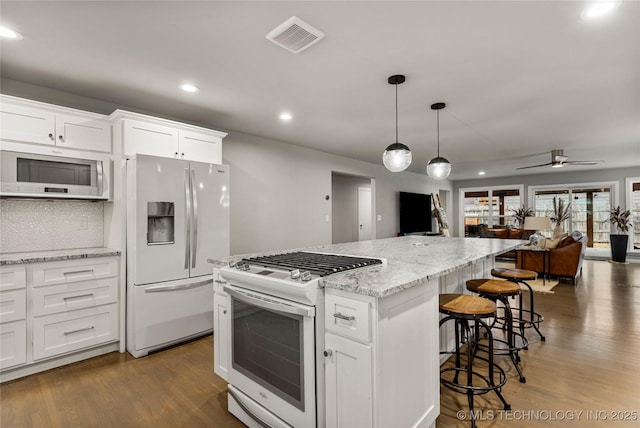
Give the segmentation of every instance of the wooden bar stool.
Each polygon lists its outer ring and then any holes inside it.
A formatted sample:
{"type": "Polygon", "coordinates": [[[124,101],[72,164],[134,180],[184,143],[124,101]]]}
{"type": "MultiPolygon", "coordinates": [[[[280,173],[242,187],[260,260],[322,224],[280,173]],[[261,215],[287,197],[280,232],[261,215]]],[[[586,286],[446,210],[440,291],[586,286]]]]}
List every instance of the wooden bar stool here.
{"type": "Polygon", "coordinates": [[[494,351],[494,355],[508,355],[511,359],[518,373],[520,382],[525,384],[526,380],[519,365],[520,361],[519,351],[528,347],[528,341],[524,335],[515,331],[512,311],[508,301],[508,297],[514,297],[520,295],[521,291],[519,285],[509,281],[490,279],[474,279],[466,281],[466,286],[468,290],[478,294],[495,302],[499,300],[504,305],[504,326],[507,332],[506,340],[496,339],[492,340],[503,343],[507,347],[502,349],[498,349],[494,351]],[[520,343],[516,342],[520,339],[520,343]]]}
{"type": "Polygon", "coordinates": [[[494,362],[493,343],[491,329],[484,320],[496,316],[496,304],[492,301],[481,297],[459,294],[440,294],[439,299],[439,311],[446,316],[440,320],[440,326],[451,320],[455,320],[455,367],[447,367],[440,370],[440,380],[443,385],[454,391],[467,395],[470,411],[471,426],[476,428],[474,406],[474,396],[494,391],[503,404],[506,411],[512,408],[501,395],[501,389],[507,380],[506,372],[494,362]],[[475,346],[478,342],[478,339],[467,340],[466,357],[466,365],[462,365],[461,352],[461,329],[467,339],[472,338],[472,332],[469,322],[472,322],[476,336],[482,327],[488,335],[488,358],[477,357],[475,346]],[[487,362],[487,373],[474,370],[473,363],[474,359],[479,359],[487,362]],[[459,380],[459,374],[466,373],[466,380],[459,380]]]}
{"type": "Polygon", "coordinates": [[[532,327],[536,330],[542,341],[546,340],[545,336],[540,332],[539,325],[544,319],[544,317],[535,311],[534,302],[534,293],[532,287],[525,281],[537,279],[537,273],[530,270],[506,268],[495,268],[491,270],[492,276],[508,280],[517,284],[522,284],[528,288],[530,297],[529,304],[529,309],[523,309],[523,301],[522,294],[520,294],[519,303],[519,319],[518,321],[521,333],[524,335],[524,329],[532,327]],[[529,314],[529,319],[525,320],[523,316],[525,314],[529,314]]]}

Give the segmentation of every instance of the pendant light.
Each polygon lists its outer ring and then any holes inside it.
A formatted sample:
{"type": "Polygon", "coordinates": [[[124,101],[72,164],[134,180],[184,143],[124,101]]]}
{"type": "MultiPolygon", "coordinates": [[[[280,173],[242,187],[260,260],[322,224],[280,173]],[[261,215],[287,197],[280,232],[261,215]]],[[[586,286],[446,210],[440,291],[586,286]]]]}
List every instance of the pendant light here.
{"type": "Polygon", "coordinates": [[[383,164],[390,172],[401,172],[408,168],[412,160],[412,155],[409,147],[399,142],[398,141],[398,116],[397,87],[405,81],[405,75],[393,75],[388,78],[388,83],[396,86],[396,138],[395,142],[386,148],[383,154],[383,164]]]}
{"type": "Polygon", "coordinates": [[[444,103],[435,103],[431,105],[431,109],[437,111],[437,157],[431,159],[427,165],[426,170],[428,176],[436,180],[440,180],[444,179],[448,177],[451,171],[451,165],[449,161],[444,157],[440,157],[439,148],[439,111],[444,108],[445,108],[446,104],[444,103]]]}

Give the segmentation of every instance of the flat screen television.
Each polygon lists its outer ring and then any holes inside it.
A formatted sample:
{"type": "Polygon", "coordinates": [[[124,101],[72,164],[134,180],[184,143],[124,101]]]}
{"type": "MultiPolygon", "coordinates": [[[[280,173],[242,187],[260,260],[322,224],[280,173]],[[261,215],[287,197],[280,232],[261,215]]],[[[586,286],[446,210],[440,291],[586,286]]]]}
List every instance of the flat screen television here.
{"type": "Polygon", "coordinates": [[[428,232],[432,232],[432,203],[430,195],[405,192],[399,192],[400,232],[401,235],[412,233],[428,232]]]}

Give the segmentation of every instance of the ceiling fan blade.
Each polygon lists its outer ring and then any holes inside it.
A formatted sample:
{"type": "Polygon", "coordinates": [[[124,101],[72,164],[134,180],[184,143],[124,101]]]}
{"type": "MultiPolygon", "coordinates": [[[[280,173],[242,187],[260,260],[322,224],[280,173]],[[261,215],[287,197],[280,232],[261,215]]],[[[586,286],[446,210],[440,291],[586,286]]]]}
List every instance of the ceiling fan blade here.
{"type": "Polygon", "coordinates": [[[520,170],[524,169],[540,167],[551,165],[553,163],[544,163],[546,164],[542,164],[530,166],[516,168],[516,170],[520,170]]]}
{"type": "Polygon", "coordinates": [[[605,161],[599,160],[595,161],[568,161],[564,162],[564,164],[575,165],[595,165],[599,163],[603,163],[605,161]]]}

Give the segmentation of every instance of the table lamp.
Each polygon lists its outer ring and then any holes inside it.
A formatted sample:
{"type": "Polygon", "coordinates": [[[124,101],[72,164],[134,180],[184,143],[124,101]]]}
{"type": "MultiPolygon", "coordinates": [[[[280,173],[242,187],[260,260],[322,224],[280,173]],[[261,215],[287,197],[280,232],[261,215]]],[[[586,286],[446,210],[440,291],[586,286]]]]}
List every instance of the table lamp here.
{"type": "Polygon", "coordinates": [[[552,226],[551,221],[549,217],[525,217],[524,226],[523,226],[525,230],[535,230],[535,233],[530,236],[530,245],[540,248],[544,248],[544,241],[547,239],[538,231],[545,230],[551,230],[552,226]]]}

